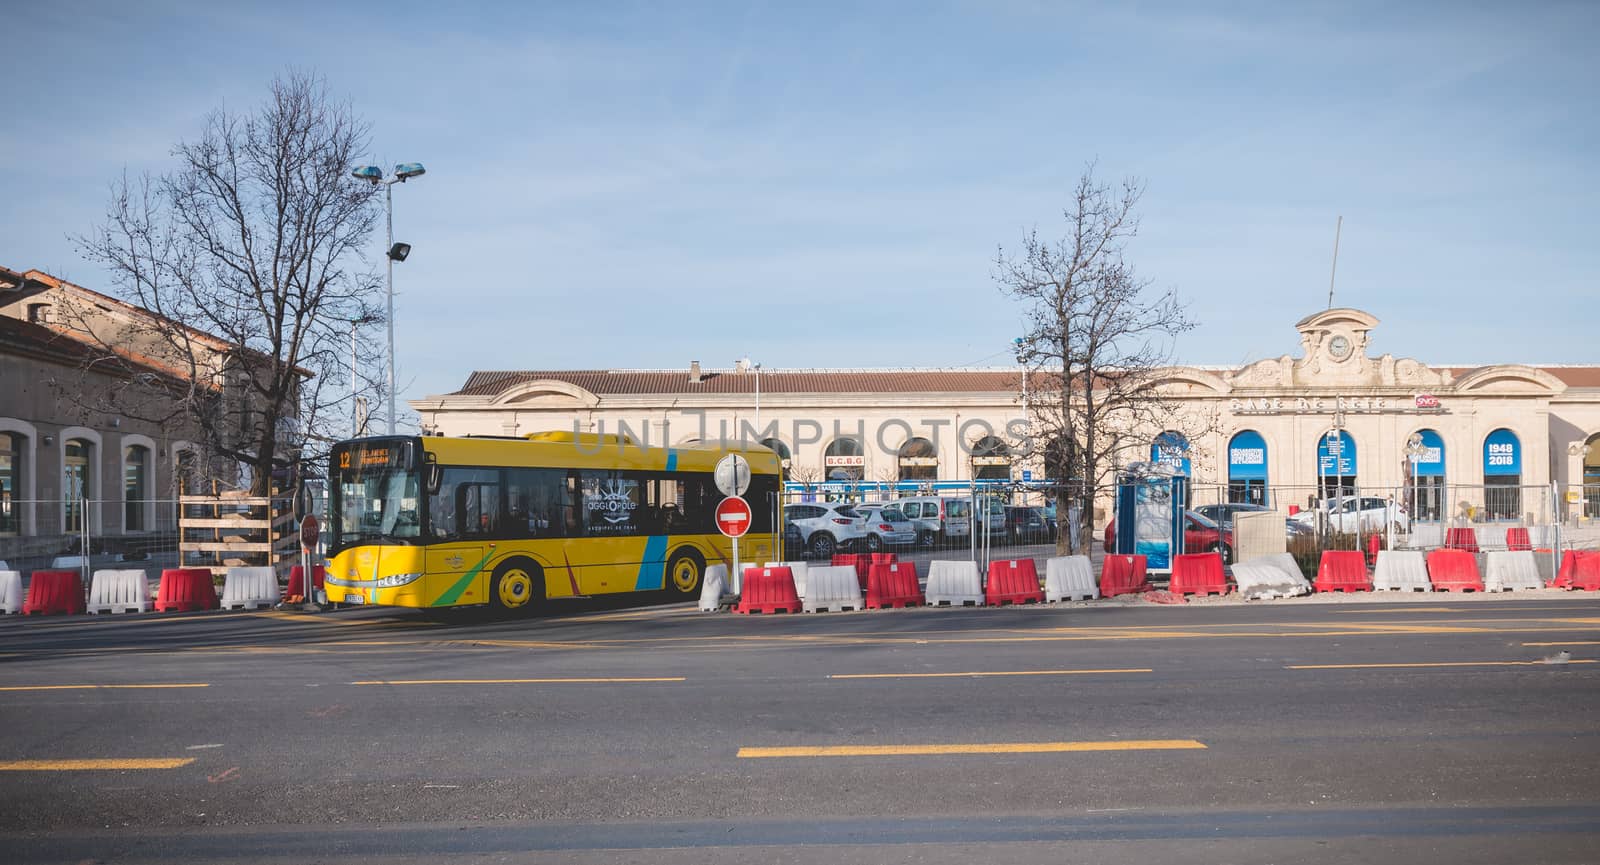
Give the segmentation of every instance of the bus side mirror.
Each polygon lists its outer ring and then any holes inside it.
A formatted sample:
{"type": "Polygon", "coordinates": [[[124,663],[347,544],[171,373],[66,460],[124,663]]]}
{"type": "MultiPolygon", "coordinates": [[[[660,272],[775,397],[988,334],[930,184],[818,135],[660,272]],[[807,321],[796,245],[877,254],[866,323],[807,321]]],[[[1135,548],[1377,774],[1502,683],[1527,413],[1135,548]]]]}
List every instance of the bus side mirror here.
{"type": "Polygon", "coordinates": [[[436,463],[429,463],[425,466],[424,473],[424,484],[426,493],[430,495],[434,495],[438,493],[441,485],[442,475],[442,468],[436,463]]]}

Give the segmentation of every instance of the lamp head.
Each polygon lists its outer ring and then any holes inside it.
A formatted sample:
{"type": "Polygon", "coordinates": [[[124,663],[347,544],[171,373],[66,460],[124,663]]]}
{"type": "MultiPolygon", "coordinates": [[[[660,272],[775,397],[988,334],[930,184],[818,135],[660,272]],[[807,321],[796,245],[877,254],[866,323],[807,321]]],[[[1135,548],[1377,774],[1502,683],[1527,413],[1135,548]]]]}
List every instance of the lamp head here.
{"type": "Polygon", "coordinates": [[[351,173],[355,178],[365,180],[375,184],[381,182],[383,178],[383,174],[382,169],[376,166],[369,165],[356,167],[351,173]]]}
{"type": "Polygon", "coordinates": [[[423,175],[426,172],[424,166],[419,162],[397,164],[394,168],[394,174],[396,178],[403,182],[410,178],[423,175]]]}
{"type": "Polygon", "coordinates": [[[399,262],[405,261],[411,250],[411,245],[403,242],[396,242],[390,248],[387,254],[390,259],[399,262]]]}

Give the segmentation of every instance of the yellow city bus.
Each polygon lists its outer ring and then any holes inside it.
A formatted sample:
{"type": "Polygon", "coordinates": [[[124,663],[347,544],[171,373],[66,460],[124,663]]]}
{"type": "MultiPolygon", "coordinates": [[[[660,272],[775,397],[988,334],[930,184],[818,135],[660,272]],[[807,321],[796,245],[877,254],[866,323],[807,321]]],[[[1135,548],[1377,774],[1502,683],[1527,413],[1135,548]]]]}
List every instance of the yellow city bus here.
{"type": "Polygon", "coordinates": [[[728,452],[740,452],[750,463],[751,477],[745,497],[754,513],[750,530],[740,542],[741,560],[759,562],[778,557],[780,466],[777,455],[764,447],[732,448],[704,445],[649,447],[613,436],[547,431],[522,437],[373,437],[340,442],[331,451],[326,589],[328,602],[429,608],[487,605],[504,612],[530,612],[547,600],[629,592],[663,591],[680,600],[697,597],[708,564],[732,563],[731,541],[716,530],[713,511],[723,497],[714,484],[714,464],[728,452]]]}

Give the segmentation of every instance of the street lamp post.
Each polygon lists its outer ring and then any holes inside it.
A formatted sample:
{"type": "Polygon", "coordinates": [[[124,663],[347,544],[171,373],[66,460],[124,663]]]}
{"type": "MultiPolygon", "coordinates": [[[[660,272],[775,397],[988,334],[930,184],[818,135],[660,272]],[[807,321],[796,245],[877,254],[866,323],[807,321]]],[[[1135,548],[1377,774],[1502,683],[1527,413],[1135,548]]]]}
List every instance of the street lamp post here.
{"type": "Polygon", "coordinates": [[[374,166],[360,166],[353,171],[354,177],[385,187],[385,204],[388,250],[387,255],[387,369],[388,407],[387,434],[393,436],[396,429],[394,319],[393,265],[397,261],[404,261],[411,250],[410,244],[394,243],[392,225],[392,187],[394,183],[403,183],[411,178],[423,175],[426,171],[421,163],[404,163],[395,165],[393,176],[385,179],[381,168],[374,166]]]}

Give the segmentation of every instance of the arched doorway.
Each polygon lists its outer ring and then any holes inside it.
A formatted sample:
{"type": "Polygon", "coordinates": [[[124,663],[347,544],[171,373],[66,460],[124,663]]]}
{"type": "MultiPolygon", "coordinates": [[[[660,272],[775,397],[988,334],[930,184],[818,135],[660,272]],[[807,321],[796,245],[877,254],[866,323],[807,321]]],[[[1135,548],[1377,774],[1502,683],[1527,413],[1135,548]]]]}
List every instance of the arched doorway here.
{"type": "Polygon", "coordinates": [[[1327,498],[1343,495],[1353,495],[1358,484],[1358,459],[1356,443],[1352,436],[1342,429],[1330,429],[1318,439],[1317,452],[1319,487],[1322,497],[1327,498]]]}
{"type": "Polygon", "coordinates": [[[1011,476],[1011,458],[1009,446],[1002,440],[991,434],[977,440],[972,448],[973,477],[978,480],[1009,480],[1011,476]]]}
{"type": "Polygon", "coordinates": [[[1408,456],[1407,465],[1412,502],[1411,513],[1413,519],[1432,521],[1437,521],[1447,509],[1445,500],[1446,478],[1445,446],[1441,435],[1434,429],[1422,429],[1416,433],[1419,449],[1416,454],[1408,456]]]}
{"type": "Polygon", "coordinates": [[[1253,429],[1237,432],[1230,440],[1228,451],[1228,502],[1267,505],[1268,470],[1267,465],[1267,445],[1262,435],[1253,429]]]}
{"type": "Polygon", "coordinates": [[[836,439],[828,445],[824,455],[824,470],[826,479],[830,481],[860,481],[864,476],[864,451],[861,441],[851,437],[842,437],[836,439]]]}
{"type": "Polygon", "coordinates": [[[124,531],[142,531],[150,528],[146,523],[146,513],[147,501],[150,497],[149,477],[150,463],[150,449],[141,445],[132,445],[125,448],[124,465],[124,531]]]}
{"type": "Polygon", "coordinates": [[[0,431],[0,536],[20,535],[21,531],[21,502],[26,497],[22,494],[23,448],[25,439],[20,434],[0,431]]]}
{"type": "Polygon", "coordinates": [[[1517,518],[1521,510],[1521,458],[1519,437],[1509,429],[1501,428],[1493,431],[1484,439],[1483,462],[1484,503],[1488,520],[1507,520],[1517,518]]]}
{"type": "Polygon", "coordinates": [[[1589,438],[1585,445],[1582,467],[1584,508],[1584,515],[1593,518],[1600,517],[1600,432],[1589,438]]]}
{"type": "Polygon", "coordinates": [[[93,443],[83,439],[71,439],[64,444],[63,473],[63,531],[69,533],[80,532],[84,529],[85,500],[93,497],[93,476],[92,469],[93,443]]]}
{"type": "Polygon", "coordinates": [[[898,479],[904,481],[936,480],[938,476],[938,462],[936,448],[927,438],[914,437],[907,440],[897,451],[898,479]]]}

